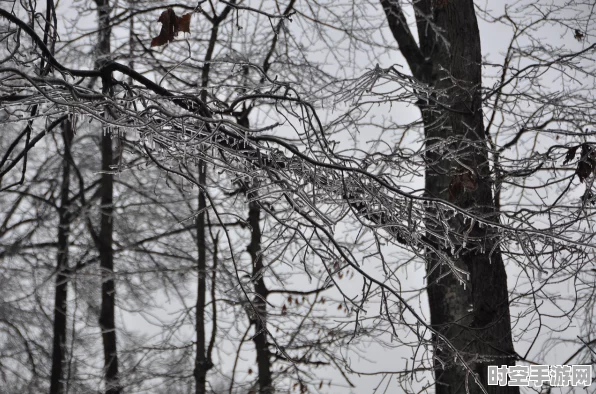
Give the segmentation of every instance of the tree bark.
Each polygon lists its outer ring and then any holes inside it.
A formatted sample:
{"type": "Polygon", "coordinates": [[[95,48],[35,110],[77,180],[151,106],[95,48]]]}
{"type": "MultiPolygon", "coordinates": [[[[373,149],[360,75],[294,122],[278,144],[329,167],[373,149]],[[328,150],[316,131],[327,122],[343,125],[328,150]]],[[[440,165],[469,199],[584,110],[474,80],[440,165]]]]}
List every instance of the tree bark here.
{"type": "MultiPolygon", "coordinates": [[[[252,303],[257,315],[251,317],[250,321],[255,327],[255,334],[253,338],[257,355],[259,394],[273,394],[275,391],[273,384],[271,357],[267,335],[267,299],[269,291],[265,284],[264,277],[264,270],[263,261],[261,253],[261,239],[262,235],[260,223],[261,207],[256,199],[257,195],[257,184],[252,185],[255,190],[246,192],[249,202],[249,209],[248,220],[251,230],[251,240],[247,248],[247,250],[251,257],[252,267],[252,278],[255,296],[252,303]]],[[[238,124],[247,129],[250,129],[250,122],[249,117],[251,110],[243,106],[243,110],[238,114],[237,119],[238,124]]],[[[269,65],[267,60],[263,68],[267,72],[269,65]]],[[[293,6],[293,0],[288,7],[286,14],[293,6]]],[[[273,44],[269,53],[272,53],[275,43],[273,44]]],[[[248,68],[246,68],[244,73],[248,73],[248,68]]]]}
{"type": "MultiPolygon", "coordinates": [[[[99,324],[102,335],[104,359],[105,390],[106,394],[120,394],[122,389],[120,384],[115,317],[115,305],[116,293],[114,275],[113,226],[114,215],[113,202],[113,178],[110,173],[114,164],[112,140],[112,133],[104,131],[101,137],[102,174],[101,179],[101,208],[100,231],[98,239],[98,249],[100,257],[100,265],[102,281],[101,292],[101,307],[99,319],[99,324]]],[[[98,56],[95,67],[101,68],[107,61],[111,54],[111,36],[110,17],[111,7],[108,0],[96,0],[98,11],[99,27],[98,32],[99,38],[97,48],[98,56]]],[[[112,95],[112,77],[110,72],[102,76],[102,90],[105,95],[112,95]]],[[[110,116],[107,106],[103,116],[110,116]]]]}
{"type": "MultiPolygon", "coordinates": [[[[258,201],[253,201],[249,203],[249,211],[248,222],[251,228],[251,241],[247,249],[251,257],[253,267],[252,278],[254,285],[255,296],[253,300],[253,306],[258,314],[251,319],[255,326],[255,334],[253,338],[257,355],[259,390],[259,394],[271,394],[275,392],[272,382],[271,363],[267,337],[267,307],[266,300],[268,292],[264,279],[264,268],[261,253],[261,237],[260,218],[261,210],[258,201]]],[[[251,198],[251,192],[247,197],[251,198]]]]}
{"type": "MultiPolygon", "coordinates": [[[[196,220],[198,256],[198,282],[196,310],[196,349],[194,373],[196,394],[202,394],[206,393],[206,376],[208,371],[213,366],[211,361],[209,352],[206,346],[205,324],[206,284],[207,267],[206,254],[206,222],[205,220],[206,208],[205,188],[206,184],[206,164],[203,160],[199,160],[198,164],[199,172],[199,213],[196,220]]],[[[206,104],[208,98],[207,89],[209,85],[210,71],[210,63],[212,59],[215,48],[218,35],[218,31],[220,23],[225,20],[232,9],[231,5],[227,5],[219,16],[214,12],[212,23],[211,33],[204,59],[204,63],[201,75],[201,101],[206,104]]],[[[235,0],[230,2],[234,4],[235,0]]]]}
{"type": "MultiPolygon", "coordinates": [[[[101,183],[101,225],[99,237],[100,247],[99,251],[102,282],[101,293],[101,307],[99,323],[102,334],[104,357],[104,369],[107,394],[119,394],[121,390],[119,379],[119,370],[117,350],[117,342],[115,318],[115,299],[116,295],[114,275],[113,230],[113,179],[111,174],[103,172],[101,183]]],[[[110,171],[113,163],[113,153],[111,136],[106,133],[101,139],[102,155],[102,171],[110,171]]]]}
{"type": "MultiPolygon", "coordinates": [[[[420,45],[416,44],[397,0],[381,0],[392,32],[416,79],[432,89],[433,94],[418,103],[422,113],[426,144],[426,156],[425,191],[427,196],[450,201],[472,213],[497,221],[498,215],[492,193],[492,183],[482,111],[481,86],[481,43],[473,0],[422,0],[415,3],[420,45]],[[458,161],[447,158],[438,146],[448,140],[453,141],[447,147],[458,150],[458,161]]],[[[495,234],[474,224],[468,237],[487,240],[485,247],[464,251],[454,258],[455,265],[470,272],[469,280],[464,287],[453,275],[440,278],[448,268],[441,264],[437,255],[429,250],[426,255],[428,276],[428,294],[432,326],[450,340],[484,387],[479,386],[460,361],[456,361],[451,351],[437,342],[435,350],[436,394],[479,393],[484,389],[490,393],[520,393],[517,387],[487,385],[487,365],[515,365],[515,355],[512,339],[506,271],[499,247],[490,256],[495,234]]],[[[437,212],[430,207],[427,212],[427,238],[431,240],[434,248],[450,254],[441,240],[433,236],[433,232],[444,233],[434,217],[437,212]]],[[[469,228],[459,217],[449,222],[452,232],[461,234],[469,228]]]]}
{"type": "Polygon", "coordinates": [[[206,248],[206,224],[205,220],[206,208],[206,200],[204,190],[206,183],[206,165],[204,161],[200,160],[198,165],[199,169],[199,184],[201,188],[198,198],[198,205],[199,213],[196,220],[198,259],[198,281],[196,309],[196,347],[195,370],[194,370],[196,389],[196,394],[206,394],[206,376],[208,371],[212,366],[207,357],[206,348],[205,321],[206,299],[206,277],[207,273],[206,248]]]}
{"type": "Polygon", "coordinates": [[[72,123],[67,120],[63,122],[62,131],[64,146],[61,194],[61,202],[58,211],[59,218],[58,235],[58,245],[55,290],[55,300],[53,334],[53,344],[50,386],[50,394],[62,394],[64,390],[64,368],[66,356],[67,316],[68,276],[69,238],[71,217],[69,211],[70,172],[71,154],[71,145],[73,137],[72,123]]]}

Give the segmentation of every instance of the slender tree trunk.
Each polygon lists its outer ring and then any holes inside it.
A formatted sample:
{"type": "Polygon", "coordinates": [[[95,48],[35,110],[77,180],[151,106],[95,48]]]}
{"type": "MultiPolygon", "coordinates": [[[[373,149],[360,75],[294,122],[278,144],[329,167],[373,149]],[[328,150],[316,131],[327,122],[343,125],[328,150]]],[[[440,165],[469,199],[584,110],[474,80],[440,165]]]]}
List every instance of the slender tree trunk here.
{"type": "Polygon", "coordinates": [[[207,372],[211,367],[210,361],[207,358],[206,348],[205,321],[206,299],[206,280],[207,272],[206,249],[206,222],[205,218],[206,210],[206,201],[205,194],[203,190],[206,184],[206,165],[204,161],[200,160],[198,165],[199,169],[199,184],[201,188],[199,192],[198,203],[199,213],[196,220],[198,259],[198,283],[196,308],[196,345],[195,366],[194,375],[195,373],[196,394],[206,394],[206,378],[207,372]]]}
{"type": "Polygon", "coordinates": [[[72,123],[67,120],[63,124],[64,155],[62,176],[61,201],[58,211],[59,218],[58,235],[58,246],[56,275],[53,338],[52,362],[50,388],[50,394],[62,394],[64,391],[64,367],[66,355],[67,315],[68,275],[69,239],[70,225],[69,200],[70,180],[71,144],[73,137],[73,132],[72,123]]]}
{"type": "MultiPolygon", "coordinates": [[[[205,222],[206,201],[204,190],[206,183],[206,164],[203,160],[199,160],[198,164],[199,172],[199,213],[196,220],[198,259],[198,290],[196,308],[196,345],[195,366],[194,373],[196,394],[202,394],[206,393],[206,378],[208,370],[213,366],[206,347],[205,323],[206,285],[207,266],[206,255],[206,220],[205,222]]],[[[210,69],[210,64],[217,40],[219,24],[226,18],[232,8],[228,5],[220,16],[214,14],[214,17],[208,47],[204,59],[204,64],[201,75],[201,99],[205,104],[207,101],[207,89],[209,85],[210,69]]]]}
{"type": "MultiPolygon", "coordinates": [[[[267,308],[266,299],[268,294],[268,290],[264,281],[264,269],[261,253],[261,239],[260,216],[261,210],[257,201],[249,202],[249,212],[248,221],[251,228],[251,241],[247,249],[251,257],[253,268],[252,277],[254,285],[255,296],[253,300],[253,305],[258,314],[252,320],[255,326],[255,334],[253,338],[257,355],[259,390],[259,394],[271,394],[275,392],[272,383],[271,363],[267,337],[267,329],[266,325],[267,317],[267,308]]],[[[249,199],[253,196],[249,193],[249,199]]]]}
{"type": "MultiPolygon", "coordinates": [[[[102,337],[104,358],[105,390],[107,394],[118,394],[122,391],[119,379],[119,370],[115,316],[115,303],[116,295],[114,275],[113,226],[114,215],[113,202],[113,178],[110,172],[114,163],[113,155],[112,134],[104,131],[101,138],[102,173],[101,178],[101,211],[100,231],[98,240],[99,245],[100,265],[102,279],[101,296],[101,307],[99,321],[102,337]]],[[[111,54],[111,36],[110,17],[111,7],[108,0],[95,0],[98,8],[99,30],[99,39],[97,47],[98,56],[96,67],[101,68],[107,61],[111,54]]],[[[103,75],[102,80],[102,92],[107,95],[112,95],[112,75],[103,75]]],[[[107,107],[104,116],[108,117],[107,107]]]]}
{"type": "MultiPolygon", "coordinates": [[[[251,228],[251,240],[247,248],[247,250],[251,257],[252,265],[252,277],[254,288],[255,296],[253,300],[253,305],[257,312],[257,316],[251,317],[251,322],[255,327],[255,334],[253,338],[257,355],[258,376],[259,386],[259,394],[271,394],[275,392],[273,385],[272,370],[269,348],[267,337],[267,305],[266,300],[269,293],[264,280],[264,271],[263,260],[261,254],[261,228],[260,224],[261,208],[257,201],[251,201],[249,204],[248,222],[251,228]]],[[[248,129],[250,125],[249,117],[250,111],[244,108],[237,120],[240,125],[248,129]]],[[[246,194],[249,201],[258,196],[256,191],[250,191],[246,194]]],[[[257,184],[252,186],[256,188],[257,184]]]]}
{"type": "MultiPolygon", "coordinates": [[[[99,323],[102,333],[104,357],[104,369],[107,394],[119,394],[121,390],[119,382],[116,327],[115,320],[115,296],[116,298],[114,275],[113,230],[113,179],[111,174],[103,173],[101,183],[101,225],[99,237],[100,247],[100,265],[102,277],[101,298],[102,296],[99,323]]],[[[110,171],[113,163],[113,153],[111,136],[106,133],[102,138],[101,144],[102,152],[102,171],[110,171]]]]}
{"type": "MultiPolygon", "coordinates": [[[[393,34],[416,79],[430,87],[433,93],[428,99],[421,99],[419,103],[423,118],[426,143],[426,166],[425,188],[427,196],[450,201],[470,212],[496,222],[498,217],[492,193],[492,183],[482,111],[481,86],[481,43],[473,0],[419,0],[416,5],[419,46],[413,38],[397,0],[381,0],[393,34]],[[458,150],[458,161],[448,158],[440,146],[449,140],[450,151],[458,150]]],[[[427,253],[428,293],[432,326],[449,340],[489,393],[520,393],[517,387],[487,386],[487,365],[515,365],[515,354],[512,340],[506,272],[499,248],[491,252],[496,235],[489,230],[465,223],[460,217],[449,221],[450,231],[461,234],[470,229],[469,238],[486,239],[486,246],[465,250],[454,258],[455,265],[471,273],[465,287],[451,274],[441,278],[448,268],[440,263],[438,256],[429,249],[427,253]]],[[[457,361],[450,350],[438,343],[435,352],[436,394],[481,393],[482,389],[461,362],[457,361]]],[[[434,249],[451,254],[442,241],[431,233],[444,233],[436,217],[437,211],[429,207],[427,214],[427,237],[434,241],[434,249]]]]}

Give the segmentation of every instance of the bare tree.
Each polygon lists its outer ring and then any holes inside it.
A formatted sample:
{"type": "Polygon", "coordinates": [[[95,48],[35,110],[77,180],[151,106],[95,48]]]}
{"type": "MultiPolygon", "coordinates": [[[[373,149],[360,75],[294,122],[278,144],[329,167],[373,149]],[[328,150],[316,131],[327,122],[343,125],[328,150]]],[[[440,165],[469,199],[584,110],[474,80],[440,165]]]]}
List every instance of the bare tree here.
{"type": "MultiPolygon", "coordinates": [[[[425,136],[425,196],[448,201],[489,223],[498,223],[498,212],[495,207],[487,138],[484,126],[482,106],[482,58],[480,37],[474,1],[452,2],[421,1],[416,4],[417,25],[419,44],[414,40],[399,1],[381,1],[391,30],[414,76],[429,92],[428,97],[420,97],[417,104],[422,114],[425,136]],[[445,144],[449,152],[457,152],[457,155],[445,154],[445,144]]],[[[512,340],[506,272],[499,245],[494,240],[494,232],[480,223],[466,223],[462,217],[455,217],[446,225],[457,234],[463,234],[486,243],[483,250],[469,249],[458,254],[451,253],[443,246],[442,237],[435,237],[445,229],[445,220],[435,220],[441,213],[430,207],[425,225],[431,248],[425,251],[426,257],[431,326],[453,344],[453,348],[444,349],[439,340],[435,346],[436,393],[482,392],[487,380],[487,365],[515,365],[515,355],[512,340]],[[439,257],[441,252],[451,255],[454,266],[470,275],[465,288],[455,275],[445,276],[446,268],[439,257]],[[453,352],[468,355],[459,363],[453,352]]],[[[499,388],[500,392],[520,392],[518,387],[499,388]]]]}
{"type": "MultiPolygon", "coordinates": [[[[594,328],[575,300],[589,308],[593,287],[592,189],[596,163],[592,142],[594,70],[590,6],[580,1],[559,6],[534,3],[494,15],[469,1],[382,1],[378,4],[355,2],[342,6],[321,2],[249,5],[238,2],[175,7],[201,17],[198,37],[171,42],[158,52],[147,46],[152,34],[140,29],[161,12],[168,43],[179,30],[176,13],[166,5],[148,6],[138,2],[121,12],[100,5],[100,35],[135,20],[128,46],[99,53],[129,56],[128,64],[104,60],[91,69],[56,56],[41,36],[16,12],[0,10],[0,16],[9,22],[2,86],[7,118],[17,122],[19,106],[36,105],[42,112],[28,112],[31,120],[24,132],[16,133],[2,164],[2,174],[15,175],[16,163],[23,163],[20,180],[8,187],[24,188],[25,160],[36,143],[68,114],[101,123],[103,130],[122,130],[121,144],[130,152],[119,156],[118,172],[133,172],[137,185],[159,174],[178,194],[160,188],[164,196],[178,196],[175,208],[135,186],[131,203],[160,208],[160,218],[193,219],[195,223],[143,236],[142,231],[116,236],[123,258],[148,257],[156,265],[164,294],[175,292],[181,310],[179,322],[157,324],[166,338],[153,348],[132,335],[125,340],[128,357],[120,374],[133,385],[150,384],[149,370],[140,372],[144,355],[161,361],[156,386],[178,382],[180,389],[205,394],[229,378],[228,392],[245,389],[262,392],[325,390],[314,370],[329,365],[344,373],[356,370],[339,350],[355,351],[359,339],[411,351],[411,361],[401,370],[370,373],[395,377],[406,391],[432,390],[439,393],[520,392],[516,386],[488,386],[487,366],[535,362],[533,348],[542,330],[560,334],[542,321],[554,317],[582,320],[577,351],[568,358],[588,360],[594,328]],[[483,57],[479,20],[508,27],[513,35],[502,62],[496,66],[483,57]],[[420,117],[402,121],[373,118],[374,106],[415,105],[420,117]],[[537,41],[534,33],[553,25],[583,46],[577,50],[537,41]],[[254,342],[258,375],[249,367],[242,378],[237,372],[245,342],[254,342]],[[417,287],[405,282],[401,273],[417,263],[425,267],[425,284],[417,287]],[[399,49],[410,70],[409,74],[392,65],[381,66],[383,52],[399,49]],[[320,44],[336,64],[351,58],[333,75],[314,59],[320,44]],[[567,301],[552,296],[557,282],[582,282],[567,301]],[[37,75],[21,45],[44,61],[51,74],[37,75]],[[198,273],[196,288],[187,292],[185,278],[173,279],[169,271],[198,273]],[[363,149],[357,132],[381,129],[370,150],[363,149]],[[229,375],[223,354],[233,342],[235,358],[229,375]],[[373,63],[359,66],[361,48],[371,48],[373,63]],[[370,31],[385,23],[394,41],[370,31]],[[553,76],[562,88],[536,89],[553,76]],[[344,132],[353,135],[353,149],[339,140],[344,132]],[[186,325],[194,328],[194,339],[183,339],[186,325]],[[435,378],[424,384],[411,378],[431,374],[435,378]],[[529,10],[535,13],[531,22],[517,16],[529,10]],[[515,312],[523,303],[531,303],[530,312],[515,312]],[[430,317],[425,318],[424,298],[428,298],[430,317]],[[522,284],[509,290],[508,277],[522,284]],[[185,304],[188,297],[197,297],[192,309],[185,304]],[[101,93],[90,81],[102,79],[101,93]],[[356,277],[343,286],[340,281],[354,273],[356,277]],[[361,22],[356,20],[365,10],[372,12],[361,22]],[[513,343],[517,335],[531,344],[513,343]],[[363,66],[360,75],[344,75],[363,66]],[[34,126],[45,128],[38,135],[32,133],[34,126]],[[321,293],[332,288],[336,298],[321,293]],[[557,312],[544,310],[548,302],[557,312]]],[[[105,310],[111,321],[101,320],[104,345],[107,390],[120,390],[115,324],[113,229],[109,220],[114,215],[111,137],[103,136],[102,232],[110,246],[99,252],[105,310]]],[[[124,287],[131,293],[157,290],[130,280],[124,287]]],[[[138,305],[149,305],[149,297],[139,296],[138,305]]],[[[139,225],[152,222],[137,215],[139,225]]]]}

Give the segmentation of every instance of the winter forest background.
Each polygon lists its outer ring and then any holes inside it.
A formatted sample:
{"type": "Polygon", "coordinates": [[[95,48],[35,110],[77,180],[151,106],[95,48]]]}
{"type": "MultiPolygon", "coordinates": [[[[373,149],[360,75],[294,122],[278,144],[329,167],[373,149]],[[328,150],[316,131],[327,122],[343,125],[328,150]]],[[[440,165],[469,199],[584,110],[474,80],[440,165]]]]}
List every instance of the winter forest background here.
{"type": "Polygon", "coordinates": [[[0,393],[440,393],[543,393],[596,392],[595,387],[488,387],[486,373],[488,365],[596,364],[596,247],[594,215],[596,202],[595,4],[593,0],[474,1],[470,0],[205,0],[173,3],[141,0],[0,0],[0,393]]]}

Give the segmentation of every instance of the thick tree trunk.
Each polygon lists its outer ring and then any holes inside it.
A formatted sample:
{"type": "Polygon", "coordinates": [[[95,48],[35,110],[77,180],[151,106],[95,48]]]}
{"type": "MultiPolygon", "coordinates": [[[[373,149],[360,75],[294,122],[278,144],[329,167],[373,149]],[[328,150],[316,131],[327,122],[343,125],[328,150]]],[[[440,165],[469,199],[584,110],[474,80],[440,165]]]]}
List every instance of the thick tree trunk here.
{"type": "MultiPolygon", "coordinates": [[[[117,339],[115,319],[115,305],[116,295],[114,275],[113,226],[114,215],[113,202],[113,178],[110,173],[114,162],[113,155],[112,134],[104,131],[101,138],[102,173],[101,178],[101,208],[100,231],[98,239],[98,246],[100,258],[100,266],[102,279],[101,294],[101,307],[99,319],[99,323],[102,334],[104,361],[105,389],[107,394],[118,394],[122,391],[119,379],[119,368],[117,346],[117,339]]],[[[98,68],[106,63],[111,54],[111,36],[110,17],[111,7],[108,0],[95,0],[98,8],[99,30],[99,38],[97,47],[98,57],[96,64],[98,68]]],[[[107,95],[112,95],[112,86],[111,75],[103,75],[102,80],[102,92],[107,95]]],[[[104,116],[108,116],[107,107],[104,116]]]]}
{"type": "Polygon", "coordinates": [[[72,123],[67,120],[63,124],[64,157],[63,164],[61,194],[61,202],[58,211],[59,216],[58,237],[58,246],[56,275],[53,338],[52,362],[50,388],[50,394],[62,394],[64,391],[64,369],[66,354],[67,316],[68,276],[69,239],[70,225],[69,200],[70,180],[71,144],[73,137],[72,123]]]}
{"type": "MultiPolygon", "coordinates": [[[[494,221],[498,220],[492,193],[492,184],[483,119],[481,93],[481,44],[473,0],[423,0],[416,2],[419,46],[415,41],[406,24],[404,15],[397,0],[381,0],[393,34],[415,77],[431,88],[433,93],[428,100],[420,100],[419,105],[423,118],[427,152],[425,157],[426,165],[425,191],[427,196],[450,201],[472,213],[494,221]],[[445,150],[438,148],[449,139],[448,148],[457,152],[458,161],[446,157],[445,150]]],[[[452,274],[439,279],[448,268],[440,263],[437,254],[427,251],[428,293],[432,326],[449,340],[489,393],[520,393],[517,387],[487,386],[487,365],[515,365],[515,355],[512,339],[506,273],[499,247],[490,256],[495,234],[474,224],[469,235],[470,239],[485,240],[484,247],[469,248],[453,258],[456,265],[470,273],[469,280],[464,287],[452,274]]],[[[435,364],[436,390],[437,394],[480,393],[482,389],[461,361],[457,361],[451,351],[437,342],[435,364]]],[[[449,254],[442,241],[431,233],[444,233],[436,217],[436,211],[429,207],[427,214],[428,239],[434,240],[434,248],[449,254]]],[[[459,217],[448,222],[452,233],[461,234],[471,227],[459,217]]]]}

